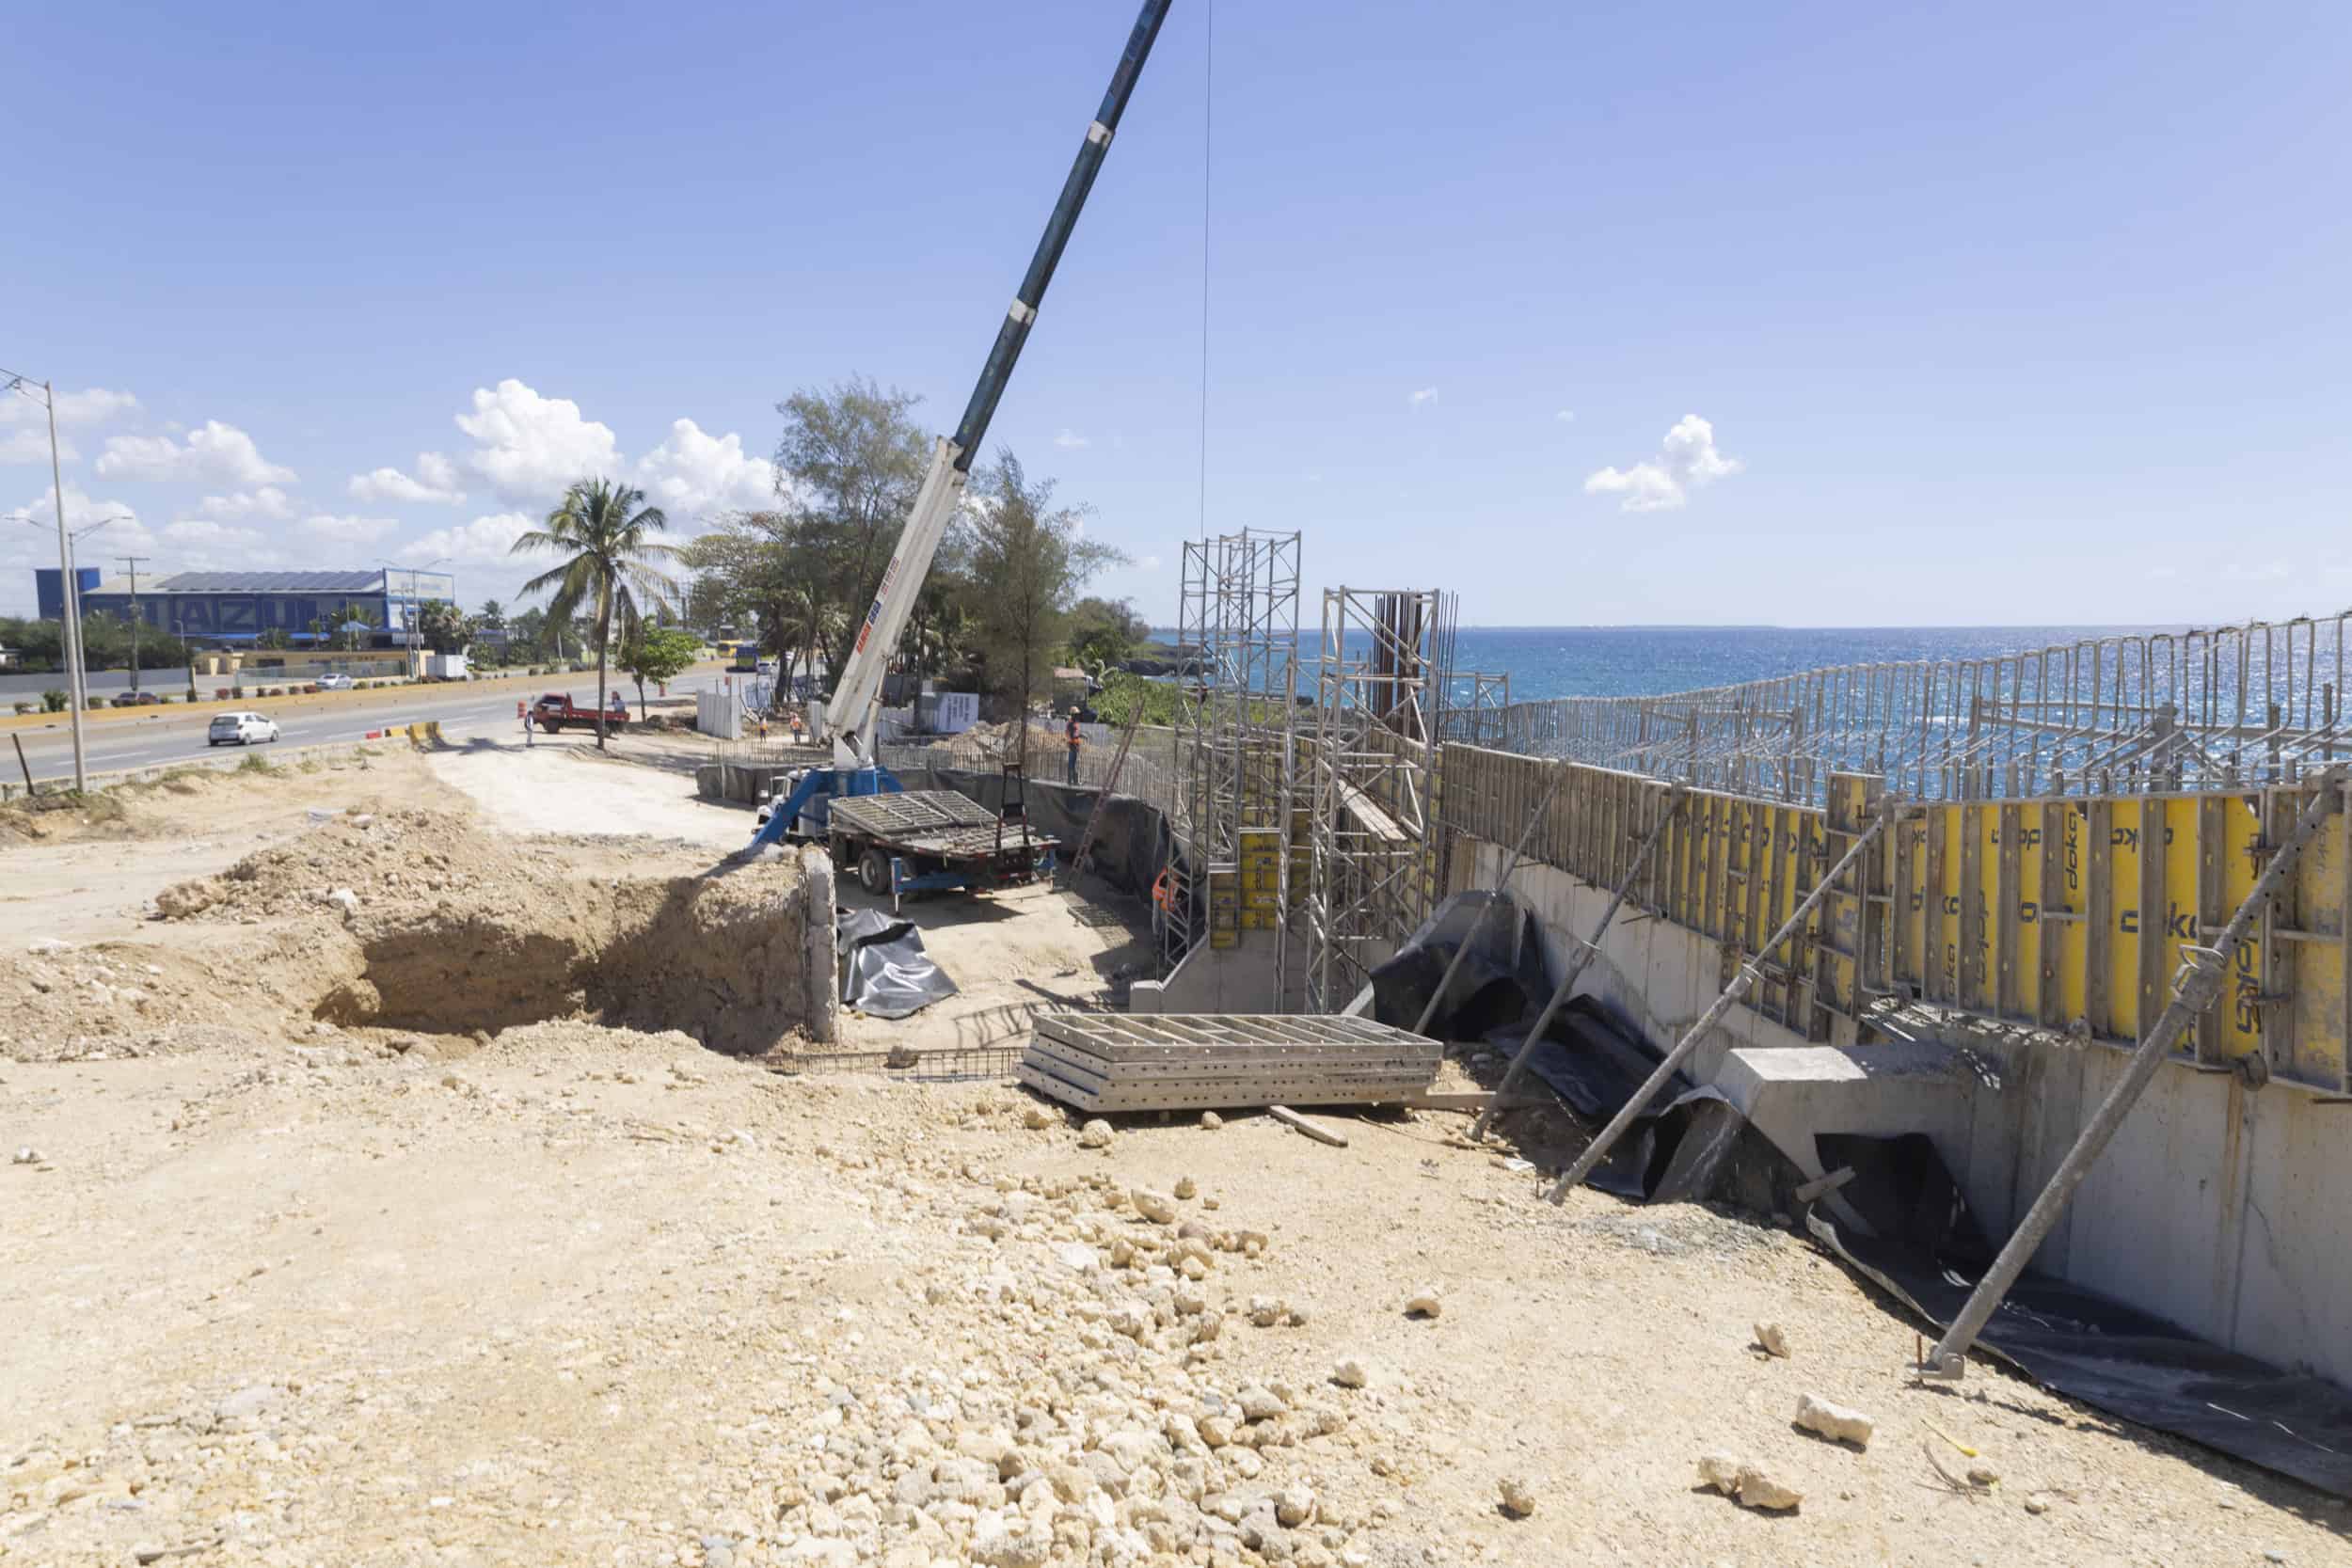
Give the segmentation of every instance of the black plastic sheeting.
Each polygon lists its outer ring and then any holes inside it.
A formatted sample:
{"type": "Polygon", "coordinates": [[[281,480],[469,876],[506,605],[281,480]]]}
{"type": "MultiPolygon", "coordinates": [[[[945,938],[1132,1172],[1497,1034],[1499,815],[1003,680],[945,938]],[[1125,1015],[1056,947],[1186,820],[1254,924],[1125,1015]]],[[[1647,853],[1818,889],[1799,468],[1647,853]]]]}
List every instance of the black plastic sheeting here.
{"type": "Polygon", "coordinates": [[[835,911],[836,951],[843,970],[842,1001],[866,1015],[885,1019],[904,1018],[935,1002],[959,993],[957,985],[927,956],[919,932],[913,923],[873,910],[842,908],[835,911]]]}
{"type": "MultiPolygon", "coordinates": [[[[1468,940],[1470,950],[1429,1026],[1439,1039],[1478,1042],[1506,1059],[1516,1054],[1550,996],[1533,914],[1481,889],[1450,896],[1392,957],[1372,972],[1373,1017],[1382,1023],[1412,1030],[1457,949],[1468,940]]],[[[1528,1069],[1590,1123],[1602,1123],[1618,1114],[1664,1055],[1620,1023],[1591,997],[1579,995],[1558,1009],[1529,1061],[1528,1069]]],[[[1661,1191],[1687,1135],[1702,1118],[1713,1123],[1731,1111],[1720,1095],[1677,1072],[1587,1179],[1597,1187],[1637,1200],[1704,1196],[1710,1172],[1679,1172],[1674,1192],[1661,1191]]]]}
{"type": "MultiPolygon", "coordinates": [[[[1982,1330],[1978,1347],[2010,1361],[2038,1383],[2112,1415],[2185,1438],[2344,1497],[2352,1497],[2352,1394],[2322,1379],[2285,1370],[2205,1342],[2155,1317],[2103,1296],[2030,1272],[2023,1275],[1982,1330]]],[[[1879,1235],[1851,1235],[1814,1210],[1806,1218],[1812,1232],[1856,1269],[1941,1329],[1958,1314],[1993,1254],[1952,1179],[1925,1135],[1886,1139],[1843,1135],[1816,1138],[1825,1170],[1851,1164],[1858,1174],[1840,1193],[1879,1235]]]]}

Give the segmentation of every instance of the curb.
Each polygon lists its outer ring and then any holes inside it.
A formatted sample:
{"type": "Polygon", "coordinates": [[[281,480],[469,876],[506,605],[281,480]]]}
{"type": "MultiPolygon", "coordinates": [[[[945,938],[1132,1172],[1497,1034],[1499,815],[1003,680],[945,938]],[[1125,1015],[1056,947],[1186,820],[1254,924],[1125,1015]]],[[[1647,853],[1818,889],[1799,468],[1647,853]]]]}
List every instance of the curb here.
{"type": "MultiPolygon", "coordinates": [[[[368,744],[404,738],[420,747],[438,743],[441,737],[438,721],[367,732],[362,739],[320,743],[286,751],[271,748],[261,752],[241,748],[233,756],[211,754],[141,768],[88,774],[88,787],[91,794],[133,784],[155,782],[169,774],[192,770],[233,771],[259,758],[271,769],[313,759],[364,753],[368,744]]],[[[0,783],[0,802],[21,800],[26,795],[25,785],[18,783],[0,783]]],[[[41,781],[44,792],[71,794],[70,780],[41,781]]]]}

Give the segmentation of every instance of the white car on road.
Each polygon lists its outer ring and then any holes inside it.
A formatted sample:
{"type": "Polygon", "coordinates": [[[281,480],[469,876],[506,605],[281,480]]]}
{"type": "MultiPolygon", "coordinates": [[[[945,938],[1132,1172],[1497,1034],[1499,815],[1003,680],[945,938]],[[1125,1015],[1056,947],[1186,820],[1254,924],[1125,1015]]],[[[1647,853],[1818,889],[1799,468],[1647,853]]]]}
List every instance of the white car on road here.
{"type": "Polygon", "coordinates": [[[248,745],[260,742],[277,742],[279,738],[278,725],[256,711],[220,713],[212,719],[208,732],[208,744],[215,747],[230,742],[248,745]]]}
{"type": "Polygon", "coordinates": [[[319,689],[324,690],[350,689],[354,688],[354,678],[346,673],[330,673],[319,675],[315,683],[319,689]]]}

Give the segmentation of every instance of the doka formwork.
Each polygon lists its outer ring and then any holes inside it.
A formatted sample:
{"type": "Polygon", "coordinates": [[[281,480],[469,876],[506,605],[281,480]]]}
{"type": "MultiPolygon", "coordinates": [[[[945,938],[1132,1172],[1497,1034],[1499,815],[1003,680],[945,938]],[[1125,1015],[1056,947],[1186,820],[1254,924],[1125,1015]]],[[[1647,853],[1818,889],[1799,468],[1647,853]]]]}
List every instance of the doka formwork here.
{"type": "Polygon", "coordinates": [[[1284,1015],[1186,1015],[1120,1019],[1099,1014],[1041,1013],[1019,1071],[1020,1081],[1053,1099],[1090,1112],[1259,1108],[1278,1104],[1328,1105],[1399,1103],[1427,1092],[1442,1056],[1442,1042],[1359,1018],[1284,1015]]]}

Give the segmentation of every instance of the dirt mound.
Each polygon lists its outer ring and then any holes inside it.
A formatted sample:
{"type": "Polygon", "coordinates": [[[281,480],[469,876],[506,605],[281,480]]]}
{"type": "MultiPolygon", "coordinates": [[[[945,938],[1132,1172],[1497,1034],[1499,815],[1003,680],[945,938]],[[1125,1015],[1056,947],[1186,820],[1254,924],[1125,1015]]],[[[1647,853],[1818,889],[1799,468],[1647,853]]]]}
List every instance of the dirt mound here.
{"type": "Polygon", "coordinates": [[[156,896],[157,911],[167,919],[229,922],[307,913],[341,918],[348,902],[332,896],[346,889],[364,907],[385,902],[407,901],[495,885],[518,900],[564,880],[563,873],[508,847],[501,847],[459,815],[424,810],[368,811],[354,808],[339,814],[318,813],[319,825],[291,844],[262,850],[239,861],[216,877],[172,884],[156,896]]]}
{"type": "Polygon", "coordinates": [[[31,942],[23,956],[0,958],[0,1056],[19,1061],[56,1061],[173,1054],[212,1048],[227,1030],[245,1039],[292,1018],[296,1006],[350,959],[281,933],[265,933],[239,942],[215,958],[139,944],[110,942],[86,947],[49,940],[31,942]]]}

